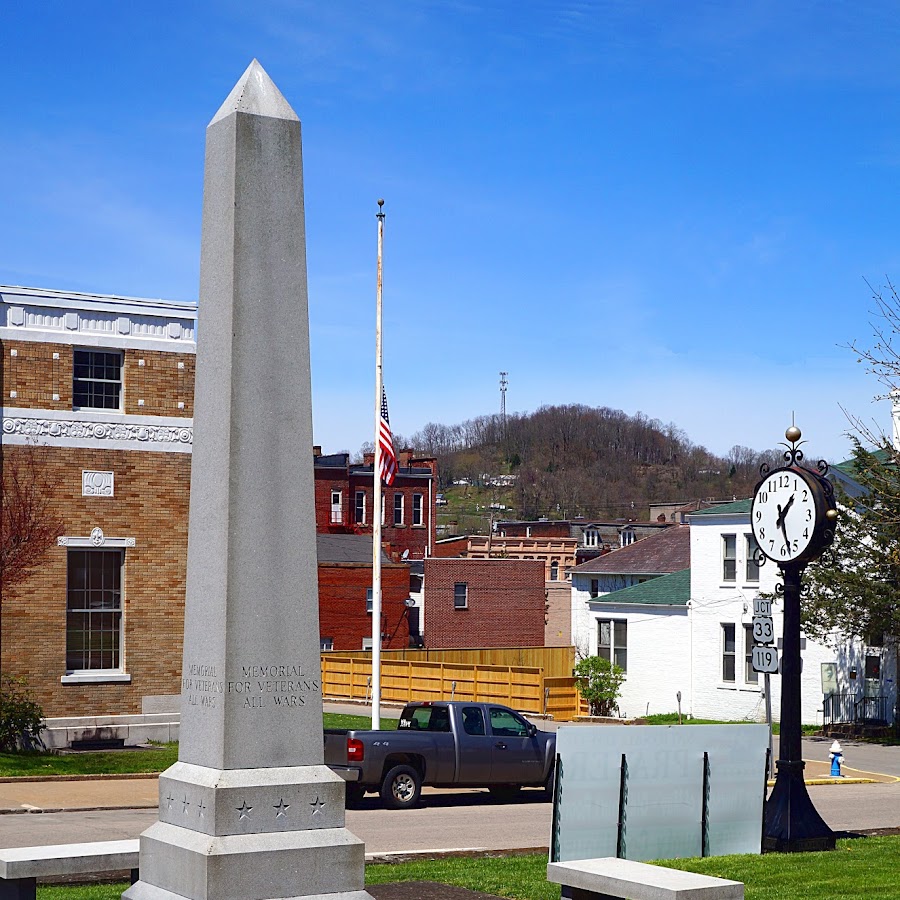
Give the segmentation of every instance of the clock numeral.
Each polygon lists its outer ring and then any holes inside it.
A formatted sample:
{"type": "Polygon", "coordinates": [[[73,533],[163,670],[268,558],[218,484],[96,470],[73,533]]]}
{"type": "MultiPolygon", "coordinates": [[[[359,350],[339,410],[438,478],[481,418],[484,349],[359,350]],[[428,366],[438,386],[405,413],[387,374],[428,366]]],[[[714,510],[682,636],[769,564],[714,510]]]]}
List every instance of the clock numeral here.
{"type": "Polygon", "coordinates": [[[788,552],[789,549],[787,544],[783,544],[781,547],[781,556],[787,556],[788,552]]]}
{"type": "Polygon", "coordinates": [[[797,552],[799,548],[798,542],[795,538],[792,542],[792,550],[793,552],[797,552]]]}
{"type": "Polygon", "coordinates": [[[760,539],[765,540],[765,531],[764,527],[760,527],[759,529],[759,533],[760,539]]]}
{"type": "Polygon", "coordinates": [[[758,501],[761,503],[766,503],[768,499],[768,492],[760,492],[758,496],[758,501]]]}
{"type": "Polygon", "coordinates": [[[762,518],[762,514],[761,510],[756,510],[756,516],[755,514],[756,521],[760,521],[762,518]]]}
{"type": "Polygon", "coordinates": [[[774,551],[774,546],[775,542],[774,539],[770,539],[769,541],[770,545],[770,550],[774,551]]]}
{"type": "Polygon", "coordinates": [[[802,502],[807,502],[808,498],[808,490],[803,490],[802,495],[802,502]]]}
{"type": "Polygon", "coordinates": [[[806,513],[806,521],[811,521],[812,519],[812,510],[807,508],[806,513]]]}
{"type": "Polygon", "coordinates": [[[803,532],[803,538],[808,540],[809,536],[809,530],[807,527],[803,532]]]}

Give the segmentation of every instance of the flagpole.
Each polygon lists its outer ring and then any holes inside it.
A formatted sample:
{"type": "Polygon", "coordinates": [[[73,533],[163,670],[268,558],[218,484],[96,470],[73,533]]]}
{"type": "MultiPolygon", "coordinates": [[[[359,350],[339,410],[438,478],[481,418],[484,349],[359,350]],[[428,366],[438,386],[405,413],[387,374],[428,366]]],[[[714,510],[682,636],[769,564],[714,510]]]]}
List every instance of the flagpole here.
{"type": "Polygon", "coordinates": [[[382,355],[382,301],[383,269],[384,199],[378,199],[379,212],[375,215],[378,221],[377,277],[376,288],[376,350],[374,444],[373,487],[373,560],[372,607],[372,729],[380,730],[381,686],[381,571],[382,493],[380,426],[383,386],[382,355]]]}

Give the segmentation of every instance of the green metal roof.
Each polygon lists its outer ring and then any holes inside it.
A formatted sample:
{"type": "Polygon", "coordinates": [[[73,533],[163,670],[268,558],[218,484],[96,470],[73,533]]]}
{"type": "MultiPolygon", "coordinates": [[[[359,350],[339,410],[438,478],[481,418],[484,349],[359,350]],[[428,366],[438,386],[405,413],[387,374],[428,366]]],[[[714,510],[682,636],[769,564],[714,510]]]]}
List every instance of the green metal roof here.
{"type": "Polygon", "coordinates": [[[714,507],[687,514],[692,518],[698,516],[722,515],[741,514],[749,514],[751,510],[752,499],[747,499],[724,504],[714,507]]]}
{"type": "MultiPolygon", "coordinates": [[[[851,478],[856,478],[856,464],[855,457],[842,462],[830,465],[830,469],[837,469],[845,475],[851,478]]],[[[872,452],[872,456],[880,463],[885,463],[890,461],[890,454],[885,449],[879,449],[872,452]]]]}
{"type": "Polygon", "coordinates": [[[605,594],[592,600],[591,602],[685,606],[690,598],[690,569],[685,569],[680,571],[654,578],[639,584],[605,594]]]}

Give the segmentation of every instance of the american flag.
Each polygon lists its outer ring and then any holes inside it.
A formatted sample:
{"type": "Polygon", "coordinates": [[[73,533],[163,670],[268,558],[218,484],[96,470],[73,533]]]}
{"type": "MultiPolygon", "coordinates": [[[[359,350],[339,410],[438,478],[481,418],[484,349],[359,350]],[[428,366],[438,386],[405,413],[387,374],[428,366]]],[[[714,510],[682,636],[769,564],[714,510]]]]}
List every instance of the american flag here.
{"type": "Polygon", "coordinates": [[[389,486],[393,484],[398,468],[389,421],[386,393],[382,386],[381,414],[379,424],[378,434],[381,456],[381,477],[383,482],[389,486]]]}

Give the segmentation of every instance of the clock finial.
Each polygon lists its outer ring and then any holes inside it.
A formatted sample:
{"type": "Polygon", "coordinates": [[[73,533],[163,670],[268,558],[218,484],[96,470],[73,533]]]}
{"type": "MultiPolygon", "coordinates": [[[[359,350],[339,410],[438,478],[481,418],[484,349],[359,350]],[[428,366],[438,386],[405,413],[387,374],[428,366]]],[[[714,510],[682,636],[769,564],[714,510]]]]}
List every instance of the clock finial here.
{"type": "Polygon", "coordinates": [[[799,441],[802,435],[801,430],[796,425],[792,424],[785,432],[785,436],[788,441],[795,444],[799,441]]]}

